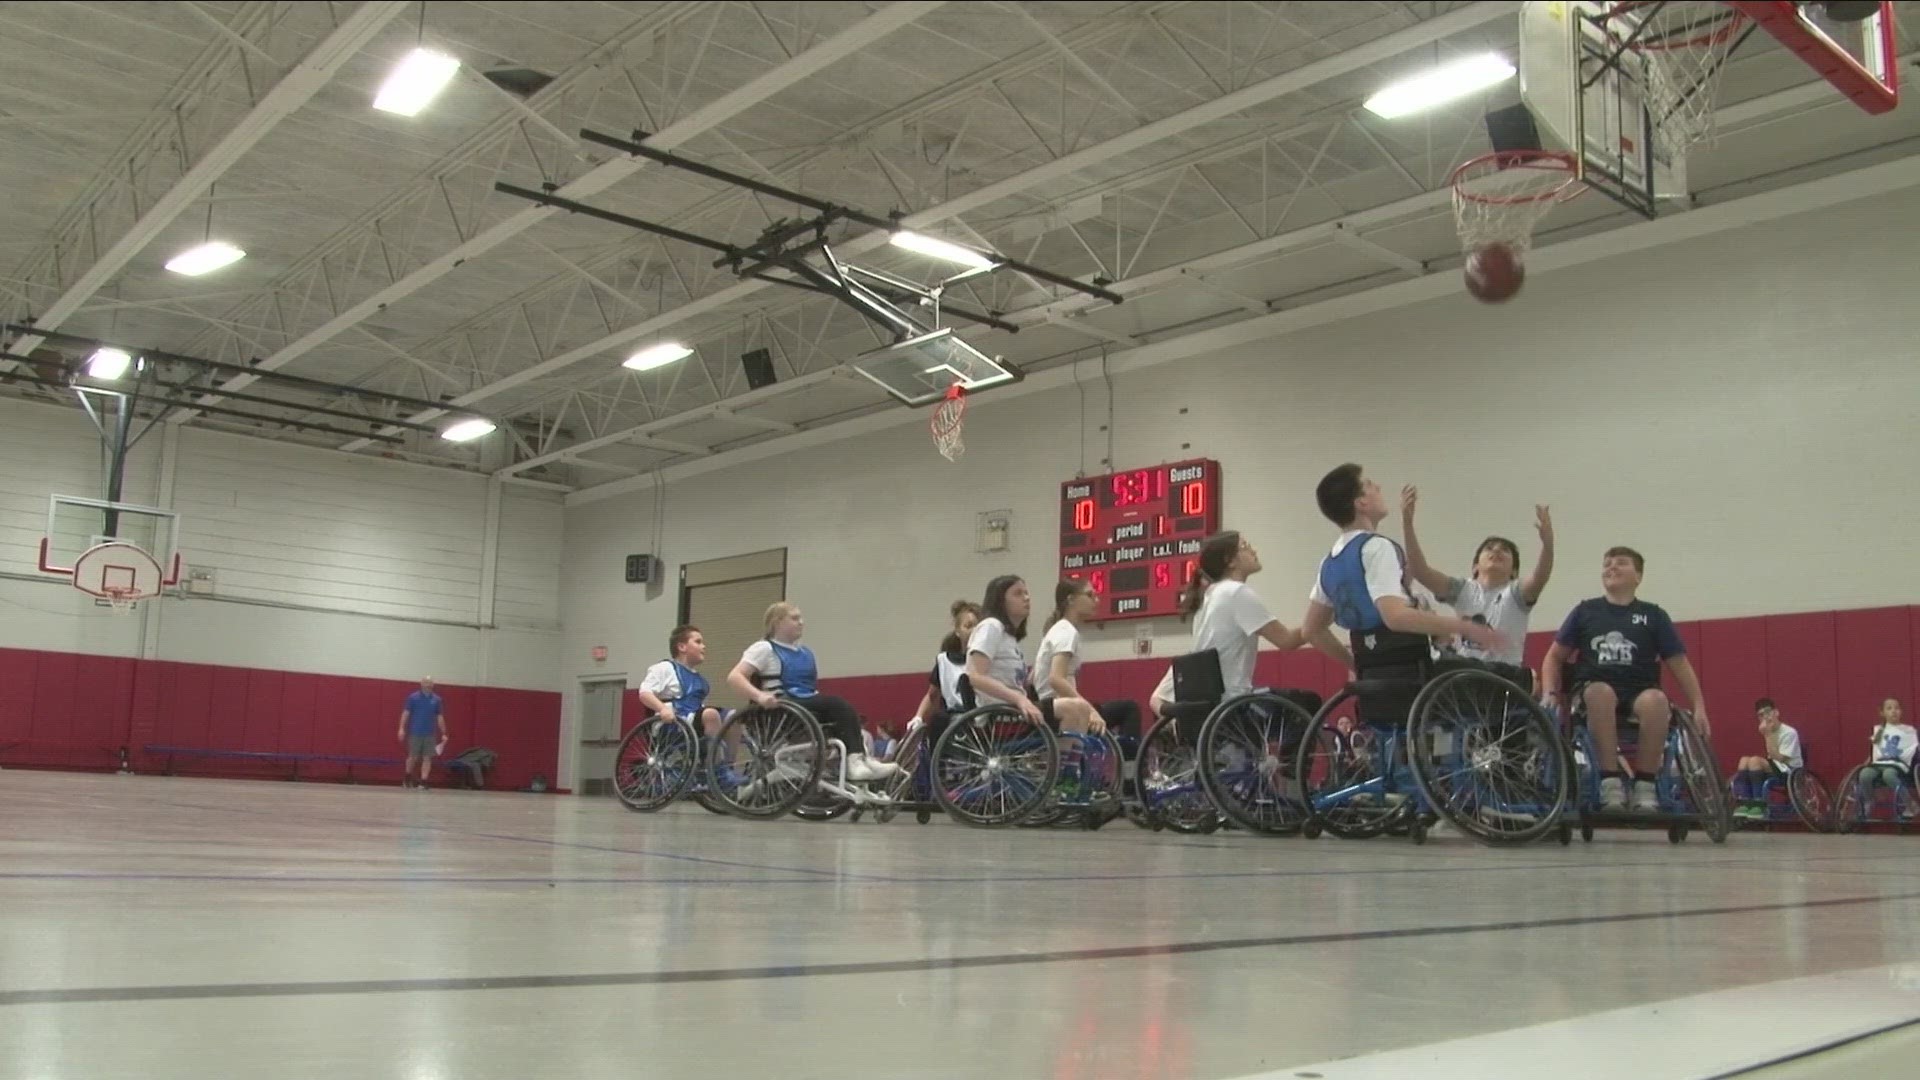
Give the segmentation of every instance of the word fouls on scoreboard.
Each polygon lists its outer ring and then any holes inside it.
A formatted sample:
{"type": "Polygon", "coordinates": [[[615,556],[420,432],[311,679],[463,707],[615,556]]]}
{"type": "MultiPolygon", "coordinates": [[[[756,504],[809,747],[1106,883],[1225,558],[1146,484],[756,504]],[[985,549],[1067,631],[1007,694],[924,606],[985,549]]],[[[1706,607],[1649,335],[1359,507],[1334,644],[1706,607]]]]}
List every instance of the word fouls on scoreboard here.
{"type": "Polygon", "coordinates": [[[1205,538],[1218,530],[1220,518],[1220,467],[1216,461],[1197,460],[1070,481],[1062,484],[1061,571],[1065,577],[1089,580],[1102,599],[1100,618],[1137,618],[1176,614],[1180,591],[1197,569],[1198,551],[1205,538]]]}

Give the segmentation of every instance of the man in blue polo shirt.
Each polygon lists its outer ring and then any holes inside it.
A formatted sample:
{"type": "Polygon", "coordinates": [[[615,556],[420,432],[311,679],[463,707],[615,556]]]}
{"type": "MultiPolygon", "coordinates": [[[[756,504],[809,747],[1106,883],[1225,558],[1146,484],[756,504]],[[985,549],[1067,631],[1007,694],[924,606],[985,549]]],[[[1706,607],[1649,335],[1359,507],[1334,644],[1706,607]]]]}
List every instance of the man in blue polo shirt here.
{"type": "Polygon", "coordinates": [[[420,688],[407,697],[400,719],[398,738],[406,744],[407,754],[404,776],[405,787],[426,790],[431,765],[438,746],[445,743],[447,736],[441,698],[434,692],[434,679],[427,677],[421,680],[420,688]],[[413,777],[417,762],[418,780],[413,777]]]}

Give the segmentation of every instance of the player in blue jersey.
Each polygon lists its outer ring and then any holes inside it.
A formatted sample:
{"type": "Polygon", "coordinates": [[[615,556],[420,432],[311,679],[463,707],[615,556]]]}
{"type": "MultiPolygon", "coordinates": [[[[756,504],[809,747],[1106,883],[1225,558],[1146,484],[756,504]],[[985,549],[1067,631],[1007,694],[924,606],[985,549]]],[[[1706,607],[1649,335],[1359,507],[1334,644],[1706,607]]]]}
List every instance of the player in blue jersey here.
{"type": "Polygon", "coordinates": [[[1329,472],[1316,487],[1316,499],[1322,513],[1342,531],[1315,579],[1302,629],[1307,641],[1354,672],[1357,678],[1405,683],[1390,693],[1371,694],[1362,700],[1363,719],[1374,725],[1402,724],[1432,659],[1430,637],[1457,636],[1494,655],[1506,644],[1499,632],[1487,624],[1419,608],[1408,589],[1407,559],[1399,544],[1375,531],[1388,514],[1386,498],[1360,465],[1347,463],[1329,472]],[[1348,632],[1351,649],[1333,633],[1334,626],[1348,632]]]}
{"type": "Polygon", "coordinates": [[[670,635],[670,659],[660,661],[647,670],[637,694],[640,702],[653,716],[684,719],[709,741],[718,734],[722,720],[719,710],[705,705],[710,688],[706,679],[696,670],[706,659],[706,644],[699,628],[691,625],[674,627],[670,635]]]}
{"type": "Polygon", "coordinates": [[[861,782],[883,779],[899,771],[893,764],[872,761],[866,751],[858,714],[850,703],[838,697],[817,690],[818,667],[812,649],[800,643],[805,624],[798,606],[783,601],[768,607],[765,617],[766,637],[750,645],[728,677],[729,685],[760,708],[773,706],[783,695],[813,714],[829,738],[839,738],[846,750],[848,779],[861,782]]]}
{"type": "Polygon", "coordinates": [[[1572,664],[1571,692],[1582,703],[1595,745],[1603,809],[1620,810],[1626,807],[1625,777],[1620,769],[1617,730],[1620,723],[1637,723],[1640,731],[1632,802],[1635,810],[1651,813],[1659,808],[1653,779],[1662,766],[1672,704],[1660,686],[1663,661],[1685,694],[1702,735],[1708,732],[1707,712],[1701,688],[1670,617],[1663,609],[1636,596],[1644,571],[1644,558],[1631,548],[1616,546],[1604,553],[1602,571],[1603,596],[1583,601],[1566,617],[1542,666],[1543,694],[1549,705],[1564,710],[1568,700],[1566,670],[1572,664]]]}

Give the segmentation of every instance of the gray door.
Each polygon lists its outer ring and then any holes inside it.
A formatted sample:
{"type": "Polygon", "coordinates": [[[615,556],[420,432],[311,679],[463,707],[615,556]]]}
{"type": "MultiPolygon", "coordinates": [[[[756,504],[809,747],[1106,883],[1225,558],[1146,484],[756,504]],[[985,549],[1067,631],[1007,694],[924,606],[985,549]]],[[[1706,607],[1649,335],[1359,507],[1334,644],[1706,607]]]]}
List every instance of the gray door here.
{"type": "Polygon", "coordinates": [[[620,730],[621,701],[626,687],[624,680],[586,682],[582,684],[579,717],[579,759],[578,793],[587,796],[610,796],[620,730]]]}

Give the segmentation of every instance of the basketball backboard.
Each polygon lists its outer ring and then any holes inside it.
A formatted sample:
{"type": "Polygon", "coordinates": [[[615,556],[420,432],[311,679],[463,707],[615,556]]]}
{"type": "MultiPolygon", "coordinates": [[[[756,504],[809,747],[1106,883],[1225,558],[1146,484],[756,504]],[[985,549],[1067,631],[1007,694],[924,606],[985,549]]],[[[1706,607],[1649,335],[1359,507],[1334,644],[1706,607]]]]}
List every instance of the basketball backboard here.
{"type": "Polygon", "coordinates": [[[156,595],[179,581],[181,566],[178,549],[178,517],[174,512],[154,507],[73,496],[55,495],[50,497],[46,530],[40,545],[39,568],[42,572],[69,577],[75,587],[101,600],[140,599],[156,595]]]}
{"type": "Polygon", "coordinates": [[[1649,76],[1645,54],[1620,47],[1611,34],[1631,31],[1635,16],[1619,11],[1632,5],[1557,0],[1521,4],[1519,50],[1520,92],[1548,148],[1573,154],[1577,180],[1651,217],[1659,200],[1686,198],[1685,157],[1662,144],[1647,105],[1649,76]]]}
{"type": "Polygon", "coordinates": [[[1718,79],[1728,59],[1758,32],[1766,32],[1868,113],[1888,112],[1898,104],[1898,79],[1891,3],[1775,2],[1710,3],[1681,0],[1600,3],[1587,0],[1555,0],[1521,4],[1520,65],[1521,94],[1548,147],[1574,155],[1577,180],[1651,218],[1660,202],[1688,197],[1685,167],[1688,148],[1712,136],[1718,79]]]}
{"type": "Polygon", "coordinates": [[[1899,89],[1893,4],[1887,1],[1871,5],[1871,13],[1861,18],[1838,18],[1834,12],[1853,7],[1852,15],[1867,12],[1869,5],[1857,5],[1783,2],[1743,2],[1730,4],[1790,50],[1867,113],[1880,115],[1897,107],[1899,89]]]}
{"type": "Polygon", "coordinates": [[[1025,376],[1017,367],[996,357],[990,357],[954,334],[952,328],[943,328],[884,346],[853,361],[854,369],[906,405],[915,407],[938,403],[947,397],[949,387],[958,384],[969,392],[1018,381],[1025,376]]]}

